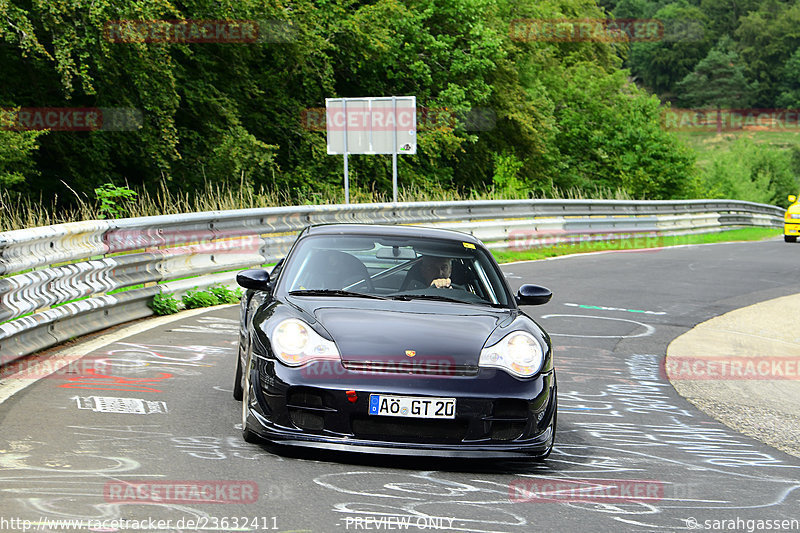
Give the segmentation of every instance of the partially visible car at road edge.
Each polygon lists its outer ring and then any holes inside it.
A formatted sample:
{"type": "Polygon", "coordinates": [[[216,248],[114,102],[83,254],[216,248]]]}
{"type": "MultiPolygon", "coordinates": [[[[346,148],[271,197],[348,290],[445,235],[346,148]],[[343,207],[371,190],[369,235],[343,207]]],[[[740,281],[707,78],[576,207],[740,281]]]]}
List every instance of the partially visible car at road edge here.
{"type": "Polygon", "coordinates": [[[789,195],[788,198],[791,204],[787,209],[785,213],[784,228],[784,238],[785,242],[796,242],[798,237],[800,234],[800,204],[796,195],[789,195]]]}

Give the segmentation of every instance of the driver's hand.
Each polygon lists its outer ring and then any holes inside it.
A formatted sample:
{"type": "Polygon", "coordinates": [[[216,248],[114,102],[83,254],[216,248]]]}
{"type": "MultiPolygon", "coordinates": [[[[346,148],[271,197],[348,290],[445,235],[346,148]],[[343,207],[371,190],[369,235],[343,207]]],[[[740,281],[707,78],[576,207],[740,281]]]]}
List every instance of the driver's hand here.
{"type": "Polygon", "coordinates": [[[450,288],[451,286],[451,282],[450,278],[437,278],[432,281],[430,285],[431,287],[440,288],[450,288]]]}

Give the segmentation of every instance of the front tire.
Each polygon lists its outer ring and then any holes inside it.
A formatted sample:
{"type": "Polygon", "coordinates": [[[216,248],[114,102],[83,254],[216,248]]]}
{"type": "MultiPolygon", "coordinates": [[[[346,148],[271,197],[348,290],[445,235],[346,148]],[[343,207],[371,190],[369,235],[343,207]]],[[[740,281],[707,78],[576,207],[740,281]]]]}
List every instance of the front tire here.
{"type": "Polygon", "coordinates": [[[262,439],[248,427],[248,419],[251,388],[250,378],[252,367],[252,358],[248,356],[247,361],[246,369],[244,373],[243,399],[242,404],[242,436],[244,441],[255,444],[262,442],[262,439]]]}
{"type": "Polygon", "coordinates": [[[793,243],[797,241],[797,236],[784,235],[784,238],[785,242],[789,243],[793,243]]]}
{"type": "Polygon", "coordinates": [[[235,378],[233,388],[233,397],[235,400],[242,401],[243,397],[242,374],[241,361],[237,354],[237,363],[236,367],[235,378]]]}
{"type": "Polygon", "coordinates": [[[541,455],[537,456],[535,459],[536,462],[544,462],[548,458],[552,451],[554,446],[556,433],[557,421],[557,390],[558,389],[554,390],[555,402],[554,400],[555,405],[554,409],[552,425],[552,431],[550,444],[546,451],[541,455]]]}

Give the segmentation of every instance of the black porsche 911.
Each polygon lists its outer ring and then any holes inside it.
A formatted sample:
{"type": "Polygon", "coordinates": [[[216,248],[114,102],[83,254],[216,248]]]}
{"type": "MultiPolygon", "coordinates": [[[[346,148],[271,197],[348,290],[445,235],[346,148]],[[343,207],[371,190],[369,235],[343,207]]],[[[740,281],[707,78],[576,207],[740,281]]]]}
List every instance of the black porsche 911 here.
{"type": "Polygon", "coordinates": [[[243,401],[242,426],[244,440],[352,451],[456,457],[546,457],[552,449],[556,426],[556,378],[549,337],[519,306],[547,303],[552,295],[546,288],[525,284],[514,296],[495,260],[481,242],[470,235],[454,231],[405,226],[340,224],[309,227],[302,231],[287,256],[270,273],[259,268],[238,273],[237,282],[247,290],[242,300],[239,351],[233,397],[243,401]]]}

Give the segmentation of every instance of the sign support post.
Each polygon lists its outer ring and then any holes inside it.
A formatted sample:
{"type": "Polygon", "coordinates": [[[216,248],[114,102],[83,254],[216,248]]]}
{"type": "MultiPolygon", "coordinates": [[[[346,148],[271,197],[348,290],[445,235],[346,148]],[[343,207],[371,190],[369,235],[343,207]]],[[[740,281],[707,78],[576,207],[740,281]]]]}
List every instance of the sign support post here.
{"type": "Polygon", "coordinates": [[[343,135],[344,157],[344,184],[345,204],[349,204],[349,185],[348,162],[348,148],[347,137],[348,137],[346,124],[347,118],[347,104],[346,100],[343,100],[343,106],[345,122],[345,127],[343,127],[343,135]]]}
{"type": "Polygon", "coordinates": [[[395,118],[395,126],[393,129],[393,148],[392,157],[393,179],[393,203],[397,203],[398,190],[397,169],[397,129],[398,125],[397,120],[397,100],[395,96],[392,96],[392,102],[393,114],[395,118]]]}
{"type": "Polygon", "coordinates": [[[392,173],[393,203],[398,202],[397,154],[416,154],[417,141],[416,134],[416,98],[412,96],[392,96],[388,97],[326,98],[327,154],[332,155],[342,154],[344,158],[344,187],[345,203],[349,203],[349,178],[348,155],[353,154],[392,154],[392,173]],[[342,127],[342,135],[338,136],[338,127],[342,127]]]}

